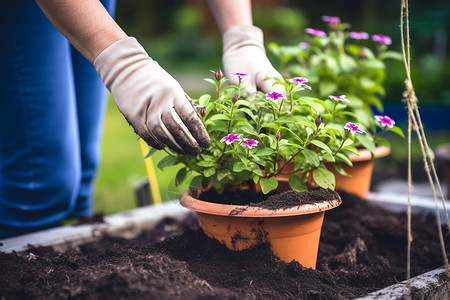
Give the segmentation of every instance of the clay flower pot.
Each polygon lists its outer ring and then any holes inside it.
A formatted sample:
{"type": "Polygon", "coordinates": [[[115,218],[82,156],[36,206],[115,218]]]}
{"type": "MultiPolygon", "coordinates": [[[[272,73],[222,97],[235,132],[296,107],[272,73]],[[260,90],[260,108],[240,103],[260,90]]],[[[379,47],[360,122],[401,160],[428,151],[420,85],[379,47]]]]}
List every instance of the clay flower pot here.
{"type": "Polygon", "coordinates": [[[295,259],[305,267],[315,268],[321,230],[325,211],[340,205],[342,199],[329,200],[313,204],[307,204],[284,209],[270,210],[251,206],[218,204],[204,201],[194,198],[193,192],[187,191],[180,198],[181,205],[196,212],[200,226],[208,237],[218,240],[232,250],[243,250],[261,243],[269,242],[275,255],[284,261],[289,262],[295,259]]]}
{"type": "MultiPolygon", "coordinates": [[[[358,195],[360,198],[365,199],[369,191],[374,165],[374,159],[387,156],[390,152],[390,148],[383,146],[377,146],[373,158],[369,150],[365,149],[361,149],[358,156],[354,154],[350,154],[349,156],[353,164],[353,168],[345,164],[341,164],[343,168],[351,177],[344,176],[337,172],[333,163],[325,163],[326,166],[335,176],[336,183],[335,190],[349,192],[358,195]]],[[[289,176],[283,175],[276,177],[279,183],[277,191],[286,191],[291,189],[288,182],[289,176]]],[[[286,171],[294,170],[293,164],[291,168],[288,164],[286,171]]],[[[313,181],[312,175],[307,179],[313,181]]]]}
{"type": "Polygon", "coordinates": [[[389,155],[390,151],[390,148],[383,146],[377,146],[375,150],[373,159],[369,150],[365,149],[361,149],[358,156],[354,154],[348,155],[353,163],[353,168],[345,164],[341,164],[343,168],[351,177],[343,176],[336,171],[332,163],[326,164],[327,168],[335,175],[336,185],[335,189],[355,194],[364,199],[366,198],[369,191],[374,165],[374,159],[380,158],[389,155]]]}

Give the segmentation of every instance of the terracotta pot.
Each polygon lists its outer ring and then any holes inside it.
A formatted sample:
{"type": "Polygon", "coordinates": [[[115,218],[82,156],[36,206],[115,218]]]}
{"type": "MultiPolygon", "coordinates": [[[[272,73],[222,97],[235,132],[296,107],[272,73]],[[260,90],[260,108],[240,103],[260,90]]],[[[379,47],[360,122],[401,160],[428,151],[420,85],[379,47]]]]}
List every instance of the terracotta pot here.
{"type": "Polygon", "coordinates": [[[295,259],[305,267],[315,268],[321,229],[325,211],[336,207],[341,204],[341,199],[330,200],[314,204],[309,204],[285,209],[271,210],[248,206],[218,204],[204,201],[194,198],[192,191],[187,191],[180,198],[181,205],[196,212],[200,226],[208,237],[218,240],[232,250],[244,250],[261,243],[269,242],[275,255],[284,261],[289,262],[295,259]]]}
{"type": "MultiPolygon", "coordinates": [[[[342,175],[336,171],[333,163],[325,163],[326,166],[335,176],[336,183],[335,190],[339,191],[343,191],[355,194],[364,199],[366,198],[369,191],[374,165],[374,160],[371,155],[370,151],[366,149],[362,149],[359,156],[354,154],[348,155],[353,163],[353,168],[343,163],[341,165],[350,177],[342,175]]],[[[291,189],[288,182],[289,176],[283,175],[277,177],[279,184],[277,191],[285,191],[291,189]]],[[[390,152],[390,148],[382,146],[378,146],[375,151],[374,158],[379,158],[387,156],[390,152]]],[[[293,165],[291,168],[289,165],[284,169],[287,171],[293,170],[293,165]]],[[[310,176],[309,180],[312,180],[312,176],[310,176]]]]}
{"type": "Polygon", "coordinates": [[[437,159],[439,164],[442,164],[444,171],[444,175],[446,183],[447,189],[447,198],[450,199],[450,143],[448,144],[443,144],[437,147],[435,153],[437,159]]]}

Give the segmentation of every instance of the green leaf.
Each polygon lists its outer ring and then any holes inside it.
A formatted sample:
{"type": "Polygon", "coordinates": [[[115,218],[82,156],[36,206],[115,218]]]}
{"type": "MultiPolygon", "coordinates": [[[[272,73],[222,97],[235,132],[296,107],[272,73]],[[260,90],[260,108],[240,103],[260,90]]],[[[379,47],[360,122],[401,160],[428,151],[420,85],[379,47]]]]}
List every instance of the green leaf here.
{"type": "Polygon", "coordinates": [[[331,189],[334,190],[335,188],[335,179],[334,174],[330,171],[324,166],[320,166],[319,168],[313,170],[313,178],[316,183],[323,188],[327,189],[331,189]]]}
{"type": "Polygon", "coordinates": [[[209,177],[215,174],[216,170],[215,167],[211,167],[206,169],[203,171],[203,173],[205,177],[209,177]]]}
{"type": "Polygon", "coordinates": [[[326,151],[331,154],[332,152],[330,148],[324,143],[318,140],[312,140],[311,143],[320,148],[326,151]]]}
{"type": "Polygon", "coordinates": [[[217,173],[217,179],[220,181],[224,179],[224,178],[230,174],[230,171],[225,169],[220,169],[217,173]]]}
{"type": "Polygon", "coordinates": [[[273,154],[274,152],[274,150],[269,148],[263,148],[257,151],[255,155],[258,156],[269,156],[273,154]]]}
{"type": "Polygon", "coordinates": [[[243,162],[239,162],[233,165],[233,172],[237,173],[241,172],[246,169],[247,169],[247,167],[243,162]]]}
{"type": "Polygon", "coordinates": [[[275,189],[278,187],[278,182],[275,178],[271,177],[269,178],[261,178],[260,181],[260,185],[263,193],[266,194],[275,189]]]}
{"type": "Polygon", "coordinates": [[[199,105],[202,107],[206,107],[209,102],[211,98],[211,95],[207,94],[202,95],[199,99],[199,105]]]}
{"type": "Polygon", "coordinates": [[[297,175],[291,175],[289,178],[289,184],[291,188],[299,192],[305,191],[309,190],[308,189],[305,182],[297,175]]]}
{"type": "Polygon", "coordinates": [[[145,159],[152,156],[152,155],[158,151],[158,149],[151,147],[148,153],[144,158],[145,159]]]}
{"type": "Polygon", "coordinates": [[[405,138],[403,131],[401,130],[402,129],[396,126],[393,126],[395,127],[389,129],[389,131],[393,132],[399,135],[404,138],[405,138]]]}
{"type": "Polygon", "coordinates": [[[187,168],[181,168],[177,173],[175,179],[175,184],[177,187],[181,185],[184,181],[186,178],[187,172],[187,168]]]}
{"type": "Polygon", "coordinates": [[[230,117],[226,116],[228,115],[221,114],[217,114],[212,116],[208,119],[208,121],[221,120],[230,120],[230,117]]]}
{"type": "Polygon", "coordinates": [[[383,138],[379,137],[378,136],[375,140],[376,145],[380,146],[384,146],[390,148],[391,146],[390,147],[390,142],[387,140],[383,138]]]}
{"type": "Polygon", "coordinates": [[[166,156],[158,162],[157,167],[162,170],[166,167],[174,165],[180,162],[176,159],[178,158],[173,156],[167,155],[169,156],[166,156]]]}
{"type": "Polygon", "coordinates": [[[201,186],[203,178],[201,175],[197,175],[199,176],[194,177],[190,183],[189,188],[192,190],[196,190],[201,186]]]}
{"type": "Polygon", "coordinates": [[[357,68],[357,65],[354,59],[346,55],[342,55],[341,57],[340,55],[339,62],[340,63],[342,70],[343,70],[347,72],[351,72],[352,70],[357,68]]]}
{"type": "Polygon", "coordinates": [[[347,154],[345,154],[340,152],[336,154],[335,158],[339,161],[341,161],[348,165],[352,167],[353,165],[352,161],[350,159],[347,154]]]}
{"type": "Polygon", "coordinates": [[[373,140],[366,135],[356,133],[356,138],[358,142],[372,153],[374,153],[375,149],[375,144],[373,140]]]}
{"type": "Polygon", "coordinates": [[[352,153],[359,156],[359,152],[357,148],[356,148],[352,146],[348,145],[342,148],[344,151],[352,153]]]}
{"type": "Polygon", "coordinates": [[[380,54],[380,58],[383,60],[388,58],[400,61],[404,60],[403,59],[403,57],[401,53],[399,52],[391,51],[387,51],[385,52],[380,54]]]}
{"type": "Polygon", "coordinates": [[[341,163],[335,162],[334,166],[337,172],[342,175],[345,176],[349,177],[352,176],[348,174],[340,164],[341,163]]]}
{"type": "Polygon", "coordinates": [[[320,159],[317,153],[309,149],[303,149],[301,153],[309,163],[311,163],[313,166],[318,167],[320,164],[320,159]]]}
{"type": "Polygon", "coordinates": [[[212,167],[216,166],[217,162],[213,160],[203,160],[199,162],[197,162],[197,166],[206,167],[212,167]]]}

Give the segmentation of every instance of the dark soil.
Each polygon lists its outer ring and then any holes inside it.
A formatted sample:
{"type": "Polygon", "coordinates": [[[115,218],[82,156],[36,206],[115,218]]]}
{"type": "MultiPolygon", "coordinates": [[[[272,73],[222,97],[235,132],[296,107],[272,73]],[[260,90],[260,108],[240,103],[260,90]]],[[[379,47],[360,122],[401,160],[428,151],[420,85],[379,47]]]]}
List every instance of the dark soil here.
{"type": "Polygon", "coordinates": [[[272,192],[266,195],[261,192],[257,193],[250,190],[240,190],[236,192],[225,190],[222,194],[218,194],[215,190],[211,189],[200,194],[199,199],[210,202],[223,204],[244,205],[256,206],[276,210],[274,209],[285,208],[306,204],[311,204],[321,202],[325,200],[330,200],[339,199],[339,195],[335,191],[319,188],[314,190],[302,192],[297,192],[293,190],[288,191],[281,194],[276,192],[272,192]]]}
{"type": "MultiPolygon", "coordinates": [[[[273,256],[267,243],[248,250],[234,253],[217,242],[209,239],[198,228],[195,218],[191,215],[182,222],[166,219],[153,230],[145,232],[134,240],[107,237],[100,241],[83,245],[77,250],[73,250],[60,254],[47,247],[30,249],[24,253],[10,254],[0,253],[0,299],[224,299],[350,299],[392,284],[405,279],[406,267],[406,215],[387,212],[350,194],[340,193],[343,204],[325,214],[316,270],[303,268],[298,262],[284,263],[273,256]]],[[[436,227],[431,220],[413,217],[412,275],[416,275],[443,265],[436,227]]],[[[444,230],[447,246],[450,240],[448,231],[444,230]]]]}

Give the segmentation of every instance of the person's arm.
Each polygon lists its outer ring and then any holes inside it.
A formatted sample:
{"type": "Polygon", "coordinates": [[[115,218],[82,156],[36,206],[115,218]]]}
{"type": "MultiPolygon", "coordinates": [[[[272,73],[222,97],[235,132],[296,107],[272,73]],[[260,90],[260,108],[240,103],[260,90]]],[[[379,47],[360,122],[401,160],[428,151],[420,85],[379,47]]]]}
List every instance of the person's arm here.
{"type": "Polygon", "coordinates": [[[201,147],[208,147],[210,143],[209,135],[187,96],[177,81],[148,56],[144,49],[135,38],[127,36],[98,0],[36,0],[47,17],[80,53],[92,63],[112,95],[119,109],[136,132],[141,137],[154,148],[161,149],[166,146],[180,153],[195,155],[201,153],[201,147]]]}
{"type": "Polygon", "coordinates": [[[100,1],[84,0],[69,1],[53,0],[35,0],[47,17],[52,23],[70,42],[82,55],[92,63],[99,53],[115,42],[128,36],[118,25],[108,13],[100,1]]]}
{"type": "Polygon", "coordinates": [[[208,4],[213,14],[220,31],[223,34],[231,27],[235,25],[253,25],[251,2],[250,0],[208,0],[208,4]]]}
{"type": "Polygon", "coordinates": [[[245,87],[244,91],[251,95],[258,89],[266,93],[275,90],[282,92],[284,90],[278,85],[273,87],[275,80],[282,80],[282,76],[274,69],[266,55],[263,39],[263,32],[257,27],[253,25],[250,0],[208,0],[209,6],[215,18],[217,24],[222,34],[223,46],[223,53],[222,60],[225,74],[231,84],[237,85],[239,81],[237,76],[233,73],[245,73],[249,75],[244,82],[245,87]]]}

